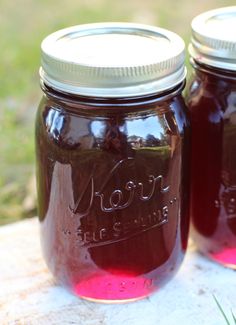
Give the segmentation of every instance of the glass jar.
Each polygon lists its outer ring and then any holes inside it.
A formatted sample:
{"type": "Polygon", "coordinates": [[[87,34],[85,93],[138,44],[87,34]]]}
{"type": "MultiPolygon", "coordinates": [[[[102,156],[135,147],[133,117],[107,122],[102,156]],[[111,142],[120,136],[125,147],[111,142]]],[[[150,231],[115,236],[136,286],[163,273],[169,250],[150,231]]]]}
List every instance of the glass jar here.
{"type": "Polygon", "coordinates": [[[202,252],[215,261],[229,267],[236,268],[236,145],[236,41],[235,37],[236,23],[236,7],[228,7],[207,12],[196,17],[192,23],[192,42],[189,48],[194,72],[189,86],[187,102],[189,107],[192,131],[192,152],[190,213],[192,222],[191,233],[198,247],[202,252]]]}
{"type": "Polygon", "coordinates": [[[44,94],[37,113],[36,134],[37,189],[42,248],[48,266],[57,280],[77,295],[86,299],[109,302],[135,300],[146,296],[158,289],[177,271],[185,253],[188,235],[189,127],[185,106],[181,93],[185,83],[184,52],[184,43],[177,35],[162,29],[144,25],[124,23],[102,23],[77,26],[57,32],[47,37],[42,44],[42,65],[40,72],[42,89],[44,94]]]}

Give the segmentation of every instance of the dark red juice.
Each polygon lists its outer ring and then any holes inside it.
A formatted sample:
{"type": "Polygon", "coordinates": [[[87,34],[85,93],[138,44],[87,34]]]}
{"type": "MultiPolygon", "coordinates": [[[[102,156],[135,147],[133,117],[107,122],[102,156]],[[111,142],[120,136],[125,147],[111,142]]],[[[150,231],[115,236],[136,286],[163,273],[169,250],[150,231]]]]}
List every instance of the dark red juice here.
{"type": "Polygon", "coordinates": [[[236,78],[235,73],[201,65],[195,64],[196,71],[190,86],[188,101],[192,130],[192,147],[191,202],[192,234],[200,250],[214,260],[229,267],[236,268],[236,78]]]}
{"type": "MultiPolygon", "coordinates": [[[[148,295],[169,280],[177,270],[182,260],[187,245],[188,227],[188,139],[189,127],[182,110],[183,100],[178,93],[173,99],[168,94],[165,98],[151,97],[146,99],[130,100],[103,101],[101,109],[92,102],[84,102],[77,97],[75,105],[71,98],[61,98],[59,103],[55,97],[43,97],[38,115],[36,132],[37,144],[37,157],[39,208],[43,251],[49,267],[58,280],[70,288],[74,293],[86,298],[100,300],[127,300],[140,298],[148,295]]],[[[50,96],[57,95],[51,91],[50,96]]]]}

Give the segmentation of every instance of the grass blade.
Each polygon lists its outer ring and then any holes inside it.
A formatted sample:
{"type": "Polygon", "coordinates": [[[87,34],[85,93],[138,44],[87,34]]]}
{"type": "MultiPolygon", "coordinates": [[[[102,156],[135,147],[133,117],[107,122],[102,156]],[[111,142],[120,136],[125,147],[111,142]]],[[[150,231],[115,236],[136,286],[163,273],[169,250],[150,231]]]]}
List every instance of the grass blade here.
{"type": "MultiPolygon", "coordinates": [[[[225,316],[225,313],[222,308],[220,304],[214,294],[213,297],[216,303],[224,318],[227,324],[228,325],[230,325],[229,319],[228,321],[226,314],[225,316]]],[[[235,318],[234,319],[235,321],[235,318]]]]}
{"type": "Polygon", "coordinates": [[[232,318],[233,316],[234,324],[236,325],[236,318],[232,310],[231,309],[232,318]]]}

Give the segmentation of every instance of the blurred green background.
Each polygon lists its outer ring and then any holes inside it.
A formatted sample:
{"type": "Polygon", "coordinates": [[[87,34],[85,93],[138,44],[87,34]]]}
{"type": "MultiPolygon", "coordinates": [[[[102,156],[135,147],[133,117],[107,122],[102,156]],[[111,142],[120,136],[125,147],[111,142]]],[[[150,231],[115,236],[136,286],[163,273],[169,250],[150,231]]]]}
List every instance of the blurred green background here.
{"type": "Polygon", "coordinates": [[[207,10],[229,5],[235,5],[235,1],[200,0],[196,1],[182,0],[175,1],[171,0],[119,0],[115,1],[103,0],[17,0],[13,1],[5,0],[0,0],[0,88],[0,217],[0,225],[36,215],[36,201],[34,171],[34,117],[41,94],[38,76],[38,70],[40,63],[40,44],[43,38],[50,33],[62,28],[78,24],[103,21],[128,21],[158,25],[176,32],[188,43],[190,38],[190,22],[195,15],[207,10]]]}

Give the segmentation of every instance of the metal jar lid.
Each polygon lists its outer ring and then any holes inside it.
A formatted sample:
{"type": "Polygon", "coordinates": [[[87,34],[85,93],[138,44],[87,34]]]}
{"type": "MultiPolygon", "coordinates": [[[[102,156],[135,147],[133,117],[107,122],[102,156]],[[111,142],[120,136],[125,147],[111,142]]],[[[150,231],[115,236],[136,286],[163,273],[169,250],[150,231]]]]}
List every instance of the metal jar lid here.
{"type": "Polygon", "coordinates": [[[189,48],[189,53],[196,61],[207,65],[224,69],[236,71],[236,6],[232,6],[209,11],[199,15],[192,20],[192,39],[189,48]]]}
{"type": "Polygon", "coordinates": [[[80,25],[57,31],[44,39],[41,46],[42,52],[42,61],[40,71],[41,81],[53,88],[68,93],[88,96],[109,97],[116,97],[137,96],[147,94],[159,93],[172,88],[183,81],[186,75],[184,64],[185,54],[185,46],[183,40],[177,35],[167,30],[147,25],[128,23],[100,23],[94,24],[80,25]]]}

